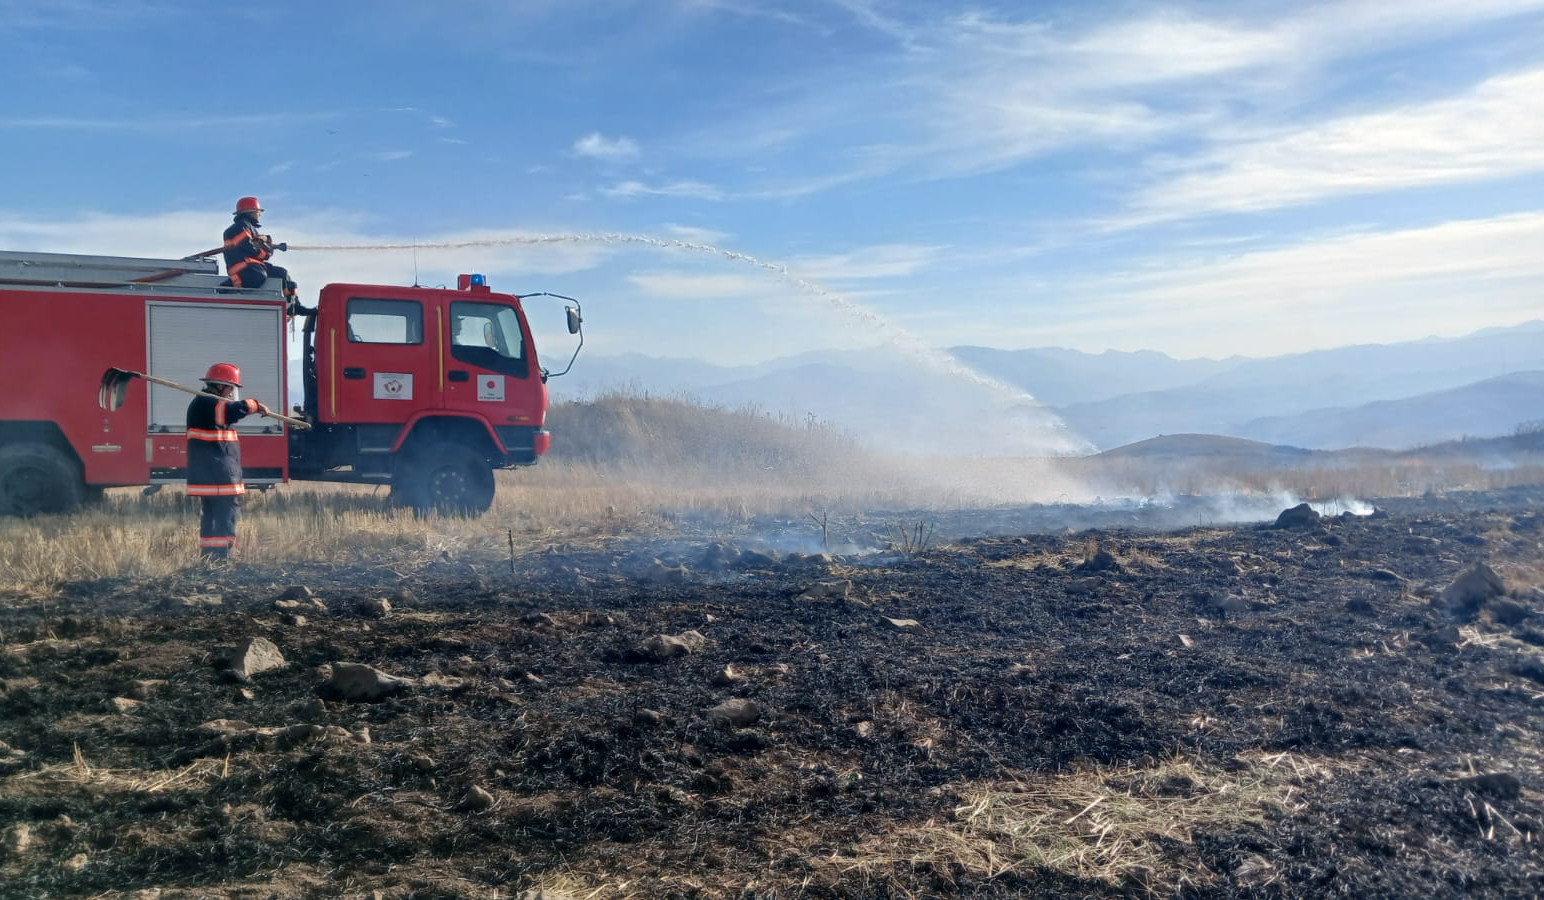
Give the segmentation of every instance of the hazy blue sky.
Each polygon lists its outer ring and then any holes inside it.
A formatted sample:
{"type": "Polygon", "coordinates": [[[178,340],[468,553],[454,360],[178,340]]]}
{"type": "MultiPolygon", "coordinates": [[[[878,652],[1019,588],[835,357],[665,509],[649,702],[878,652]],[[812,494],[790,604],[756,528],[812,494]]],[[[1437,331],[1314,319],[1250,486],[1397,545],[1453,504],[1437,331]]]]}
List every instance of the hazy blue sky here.
{"type": "Polygon", "coordinates": [[[284,258],[310,298],[325,281],[448,282],[459,271],[485,271],[498,289],[571,293],[585,300],[592,349],[736,361],[891,338],[934,345],[1155,349],[1181,356],[1269,355],[1328,346],[1457,334],[1544,316],[1544,0],[1405,0],[1304,3],[945,3],[868,0],[721,0],[193,4],[171,0],[0,0],[0,248],[175,257],[216,245],[237,196],[258,194],[274,237],[306,246],[517,240],[516,244],[390,252],[291,250],[284,258]],[[544,235],[608,235],[642,239],[517,242],[544,235]]]}

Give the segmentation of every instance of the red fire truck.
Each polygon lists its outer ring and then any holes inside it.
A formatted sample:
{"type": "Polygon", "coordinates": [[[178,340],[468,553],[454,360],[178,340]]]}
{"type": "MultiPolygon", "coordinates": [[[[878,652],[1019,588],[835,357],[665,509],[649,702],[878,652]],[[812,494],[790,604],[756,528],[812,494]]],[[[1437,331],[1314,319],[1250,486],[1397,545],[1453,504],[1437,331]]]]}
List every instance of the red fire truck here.
{"type": "MultiPolygon", "coordinates": [[[[316,312],[300,316],[301,391],[290,394],[286,304],[276,278],[258,289],[223,287],[216,262],[200,259],[172,260],[0,251],[0,514],[68,513],[109,486],[182,484],[186,477],[185,393],[148,381],[112,412],[95,402],[105,367],[116,367],[195,387],[211,362],[233,362],[242,369],[243,393],[275,406],[287,403],[313,427],[304,430],[253,415],[239,423],[245,482],[258,488],[293,480],[388,484],[394,501],[421,511],[479,514],[489,509],[495,492],[494,470],[533,464],[549,447],[547,376],[539,362],[521,296],[493,292],[480,275],[461,275],[456,289],[331,283],[320,291],[316,312]]],[[[568,331],[582,339],[580,305],[570,298],[543,292],[564,302],[568,331]]]]}

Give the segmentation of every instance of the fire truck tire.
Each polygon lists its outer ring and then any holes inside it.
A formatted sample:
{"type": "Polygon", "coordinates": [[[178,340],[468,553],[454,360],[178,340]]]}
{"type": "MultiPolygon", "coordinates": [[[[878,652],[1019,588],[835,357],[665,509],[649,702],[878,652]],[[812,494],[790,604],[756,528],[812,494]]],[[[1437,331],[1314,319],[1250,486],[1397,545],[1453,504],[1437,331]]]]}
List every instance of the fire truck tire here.
{"type": "Polygon", "coordinates": [[[407,452],[400,461],[392,482],[392,495],[395,502],[411,508],[418,514],[437,512],[441,514],[475,517],[485,513],[491,506],[495,491],[495,483],[492,468],[484,457],[464,445],[446,442],[438,442],[407,452]]]}
{"type": "Polygon", "coordinates": [[[0,446],[0,514],[28,517],[44,513],[63,514],[73,512],[85,497],[85,486],[75,463],[63,452],[50,444],[25,442],[0,446]]]}

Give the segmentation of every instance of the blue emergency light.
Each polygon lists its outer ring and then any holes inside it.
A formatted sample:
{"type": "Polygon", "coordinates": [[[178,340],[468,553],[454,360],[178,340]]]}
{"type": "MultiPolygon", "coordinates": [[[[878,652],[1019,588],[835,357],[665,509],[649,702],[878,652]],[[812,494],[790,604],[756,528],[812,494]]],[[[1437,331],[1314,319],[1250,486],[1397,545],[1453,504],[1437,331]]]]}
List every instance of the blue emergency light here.
{"type": "Polygon", "coordinates": [[[479,273],[470,274],[469,284],[473,286],[486,286],[486,279],[484,275],[479,273]]]}

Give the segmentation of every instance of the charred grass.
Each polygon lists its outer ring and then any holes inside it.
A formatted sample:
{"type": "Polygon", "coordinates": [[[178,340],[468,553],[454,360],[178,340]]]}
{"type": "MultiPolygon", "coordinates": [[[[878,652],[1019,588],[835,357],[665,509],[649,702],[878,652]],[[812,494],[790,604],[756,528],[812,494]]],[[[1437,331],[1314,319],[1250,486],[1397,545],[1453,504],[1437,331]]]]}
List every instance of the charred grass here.
{"type": "MultiPolygon", "coordinates": [[[[1544,874],[1544,781],[1544,494],[1537,487],[1382,498],[1375,515],[1328,517],[1302,530],[1250,524],[1177,527],[1149,507],[967,504],[958,466],[943,483],[919,484],[817,430],[727,463],[674,443],[666,454],[559,455],[504,482],[494,514],[482,520],[412,519],[367,490],[284,488],[249,504],[239,561],[213,570],[190,564],[194,508],[179,496],[122,493],[75,519],[7,523],[0,598],[0,896],[195,897],[629,897],[1290,897],[1531,896],[1544,874]],[[407,682],[373,703],[330,699],[322,685],[340,663],[363,663],[407,682]],[[1504,581],[1503,594],[1457,616],[1441,604],[1444,588],[1482,561],[1504,581]],[[221,659],[255,636],[272,640],[287,664],[240,681],[221,659]],[[675,656],[648,651],[652,637],[701,636],[675,656]],[[714,712],[729,700],[754,704],[748,720],[714,712]]],[[[589,439],[655,428],[660,413],[612,419],[589,439]]]]}
{"type": "Polygon", "coordinates": [[[727,557],[715,530],[593,537],[485,561],[436,558],[415,569],[325,565],[289,572],[247,562],[220,572],[59,584],[49,597],[11,596],[0,609],[0,821],[5,822],[0,895],[320,896],[513,896],[526,889],[573,897],[900,896],[1518,896],[1544,876],[1540,771],[1544,670],[1540,665],[1538,491],[1400,504],[1376,516],[1335,518],[1304,532],[1248,526],[1155,532],[1109,529],[951,539],[913,553],[877,543],[868,553],[825,558],[744,544],[727,557]],[[1504,622],[1487,607],[1460,621],[1432,604],[1462,568],[1489,562],[1527,615],[1504,622]],[[371,704],[321,698],[327,666],[357,661],[411,681],[409,688],[371,704]],[[223,651],[257,635],[274,641],[289,664],[239,683],[216,663],[223,651]],[[661,659],[639,651],[649,636],[691,632],[704,636],[699,650],[661,659]],[[299,619],[275,600],[298,577],[324,602],[299,619]],[[755,720],[728,725],[710,712],[729,699],[755,703],[755,720]],[[388,594],[397,607],[382,619],[366,602],[388,594]]]}

